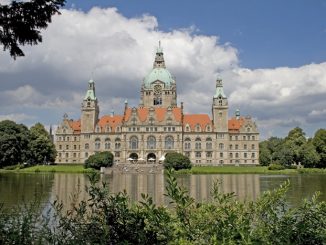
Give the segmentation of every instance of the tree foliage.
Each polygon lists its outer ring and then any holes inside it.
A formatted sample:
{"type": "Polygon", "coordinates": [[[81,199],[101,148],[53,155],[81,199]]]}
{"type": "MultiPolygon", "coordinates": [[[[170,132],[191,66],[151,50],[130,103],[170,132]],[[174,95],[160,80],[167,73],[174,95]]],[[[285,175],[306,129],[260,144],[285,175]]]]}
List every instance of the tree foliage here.
{"type": "Polygon", "coordinates": [[[313,138],[307,139],[304,132],[301,128],[297,127],[289,131],[288,135],[284,139],[280,138],[272,137],[267,140],[260,142],[260,165],[267,166],[274,163],[289,167],[293,164],[300,164],[304,166],[309,168],[313,167],[326,168],[326,129],[319,129],[315,134],[313,138]]]}
{"type": "Polygon", "coordinates": [[[93,155],[89,156],[87,160],[86,158],[85,164],[85,168],[91,168],[98,169],[98,170],[102,167],[111,167],[113,164],[113,159],[114,157],[112,153],[108,151],[103,151],[105,152],[98,152],[93,155]]]}
{"type": "Polygon", "coordinates": [[[23,45],[27,44],[31,45],[35,45],[42,41],[41,30],[46,28],[51,21],[53,14],[59,14],[59,8],[64,6],[65,0],[32,0],[26,2],[18,1],[14,1],[9,5],[0,5],[0,44],[3,44],[3,49],[5,50],[9,49],[11,57],[15,58],[18,56],[25,56],[19,45],[23,45]]]}
{"type": "Polygon", "coordinates": [[[22,162],[26,161],[28,153],[29,131],[27,127],[21,124],[17,124],[14,122],[9,120],[5,120],[0,122],[0,167],[15,165],[22,162]]]}
{"type": "Polygon", "coordinates": [[[168,168],[172,168],[176,170],[185,169],[191,169],[192,166],[189,158],[180,153],[174,152],[169,152],[171,153],[167,153],[164,162],[164,167],[170,169],[168,168]]]}
{"type": "Polygon", "coordinates": [[[320,162],[319,162],[318,166],[324,168],[326,167],[326,130],[324,129],[319,129],[315,134],[313,140],[312,138],[312,142],[315,147],[318,154],[320,158],[320,162]]]}
{"type": "Polygon", "coordinates": [[[44,163],[44,159],[47,162],[53,162],[56,156],[56,152],[54,144],[52,143],[49,135],[42,124],[38,123],[29,130],[25,125],[21,124],[17,124],[11,120],[0,121],[0,167],[9,166],[20,164],[27,162],[31,164],[37,164],[44,163]]]}
{"type": "Polygon", "coordinates": [[[33,164],[42,163],[46,163],[50,162],[51,163],[55,161],[56,153],[56,151],[55,146],[51,140],[49,133],[45,130],[44,126],[40,123],[36,123],[35,125],[30,128],[29,153],[30,151],[29,158],[30,163],[35,163],[33,164]]]}

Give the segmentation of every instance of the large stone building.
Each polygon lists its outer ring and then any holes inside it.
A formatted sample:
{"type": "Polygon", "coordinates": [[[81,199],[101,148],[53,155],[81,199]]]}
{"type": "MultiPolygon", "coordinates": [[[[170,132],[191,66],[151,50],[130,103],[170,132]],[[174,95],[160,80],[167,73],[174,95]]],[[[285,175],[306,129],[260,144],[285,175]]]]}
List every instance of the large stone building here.
{"type": "Polygon", "coordinates": [[[99,106],[95,91],[95,82],[91,79],[88,84],[88,89],[82,103],[80,120],[74,121],[65,114],[62,122],[58,127],[56,131],[55,143],[58,154],[56,159],[56,163],[83,163],[90,155],[100,151],[111,151],[114,155],[115,163],[126,163],[131,159],[138,159],[145,162],[163,160],[166,153],[173,151],[179,152],[189,157],[193,164],[210,165],[228,164],[233,165],[249,165],[258,164],[259,142],[259,133],[255,123],[249,116],[241,117],[238,109],[235,113],[235,117],[228,118],[228,100],[223,90],[222,79],[216,79],[216,92],[212,95],[211,116],[207,114],[184,114],[182,102],[178,107],[177,100],[177,88],[175,79],[166,68],[162,49],[159,45],[157,49],[152,71],[143,79],[140,92],[140,104],[136,107],[131,107],[125,102],[123,115],[109,115],[99,116],[99,106]]]}

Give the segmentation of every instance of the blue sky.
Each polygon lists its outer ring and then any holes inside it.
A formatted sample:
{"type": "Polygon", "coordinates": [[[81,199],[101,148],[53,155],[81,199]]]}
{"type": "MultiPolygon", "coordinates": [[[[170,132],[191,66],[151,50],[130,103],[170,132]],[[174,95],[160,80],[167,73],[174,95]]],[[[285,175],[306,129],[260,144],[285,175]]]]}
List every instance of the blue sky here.
{"type": "MultiPolygon", "coordinates": [[[[229,117],[239,108],[242,115],[251,115],[257,123],[263,139],[272,136],[285,136],[290,129],[299,126],[310,136],[319,128],[325,128],[326,112],[326,0],[282,0],[264,1],[260,0],[188,1],[183,0],[173,1],[140,1],[69,0],[59,16],[55,16],[47,29],[43,31],[43,42],[37,46],[24,46],[25,56],[14,61],[6,52],[0,52],[0,119],[10,119],[30,126],[39,121],[47,126],[59,124],[64,113],[68,113],[70,118],[76,119],[80,118],[80,105],[90,78],[95,79],[100,108],[100,115],[109,114],[112,110],[121,115],[125,99],[129,101],[129,106],[137,106],[139,102],[139,92],[142,80],[151,69],[158,40],[162,42],[167,68],[175,76],[178,87],[178,105],[183,100],[186,113],[211,113],[211,105],[217,76],[223,79],[225,92],[229,99],[229,117]]],[[[0,0],[1,5],[11,1],[0,0]]]]}
{"type": "Polygon", "coordinates": [[[95,6],[108,7],[116,7],[124,16],[131,17],[140,16],[147,13],[156,17],[159,23],[158,28],[165,31],[181,28],[196,27],[198,34],[219,36],[222,43],[229,42],[238,49],[241,65],[250,68],[269,68],[283,66],[295,67],[311,63],[319,63],[325,61],[326,53],[326,0],[275,0],[271,1],[253,0],[248,1],[238,0],[213,0],[191,1],[183,0],[173,1],[169,0],[163,1],[150,1],[142,0],[130,1],[84,0],[82,1],[67,1],[67,7],[74,7],[86,11],[95,6]]]}

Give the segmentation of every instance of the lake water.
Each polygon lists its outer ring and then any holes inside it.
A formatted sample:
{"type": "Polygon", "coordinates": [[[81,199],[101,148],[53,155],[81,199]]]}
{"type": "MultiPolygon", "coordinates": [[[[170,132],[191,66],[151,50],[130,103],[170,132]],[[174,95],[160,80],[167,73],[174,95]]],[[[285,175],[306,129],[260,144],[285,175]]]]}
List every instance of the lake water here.
{"type": "MultiPolygon", "coordinates": [[[[186,175],[178,176],[178,182],[189,190],[191,196],[198,201],[206,200],[210,198],[210,191],[215,180],[221,181],[221,190],[224,192],[234,192],[240,200],[248,199],[254,200],[261,195],[264,191],[274,189],[289,178],[291,185],[287,195],[288,200],[291,205],[295,205],[305,198],[311,197],[317,190],[322,192],[320,199],[326,201],[326,175],[320,174],[286,175],[241,174],[213,174],[211,175],[186,175]]],[[[62,200],[66,206],[70,204],[72,192],[80,191],[79,199],[83,199],[87,198],[84,186],[88,184],[88,176],[81,174],[42,173],[24,174],[0,173],[0,203],[4,203],[5,207],[11,207],[34,199],[35,196],[40,197],[42,203],[47,204],[57,199],[62,200]]],[[[162,204],[167,205],[169,201],[164,195],[165,191],[165,177],[162,173],[148,174],[115,173],[110,175],[102,175],[100,180],[108,183],[110,191],[114,193],[121,191],[125,189],[132,200],[136,201],[141,199],[141,193],[147,193],[151,196],[157,204],[162,204]]]]}

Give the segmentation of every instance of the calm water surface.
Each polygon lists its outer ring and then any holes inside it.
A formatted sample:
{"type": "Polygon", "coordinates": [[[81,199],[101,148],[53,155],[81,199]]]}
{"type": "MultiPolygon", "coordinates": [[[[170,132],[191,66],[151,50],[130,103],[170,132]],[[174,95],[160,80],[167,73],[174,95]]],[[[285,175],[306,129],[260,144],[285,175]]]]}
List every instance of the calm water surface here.
{"type": "MultiPolygon", "coordinates": [[[[216,174],[212,175],[183,175],[178,177],[178,182],[189,190],[191,196],[198,201],[206,200],[210,198],[210,191],[215,180],[221,181],[221,190],[224,192],[234,192],[240,200],[248,199],[254,200],[261,195],[264,191],[274,189],[289,178],[291,185],[287,197],[291,205],[296,205],[301,199],[311,197],[315,191],[322,191],[320,199],[326,201],[326,175],[320,174],[288,175],[237,174],[216,174]]],[[[62,174],[58,173],[50,174],[0,174],[0,203],[4,203],[5,207],[11,207],[34,199],[36,195],[40,198],[42,203],[47,204],[57,199],[62,200],[64,204],[69,205],[72,193],[80,192],[79,199],[86,199],[87,197],[84,186],[88,184],[88,179],[86,175],[78,174],[62,174]]],[[[115,193],[125,189],[132,200],[141,200],[141,193],[147,193],[151,196],[157,204],[168,204],[168,199],[163,195],[165,192],[165,178],[163,174],[136,174],[116,173],[112,175],[105,175],[101,176],[101,180],[109,183],[109,188],[111,192],[115,193]]]]}

